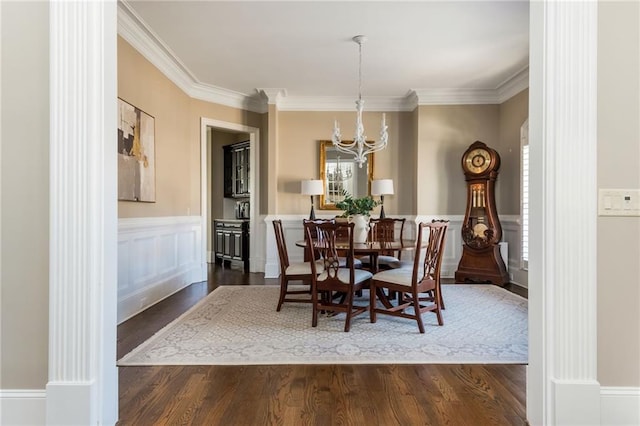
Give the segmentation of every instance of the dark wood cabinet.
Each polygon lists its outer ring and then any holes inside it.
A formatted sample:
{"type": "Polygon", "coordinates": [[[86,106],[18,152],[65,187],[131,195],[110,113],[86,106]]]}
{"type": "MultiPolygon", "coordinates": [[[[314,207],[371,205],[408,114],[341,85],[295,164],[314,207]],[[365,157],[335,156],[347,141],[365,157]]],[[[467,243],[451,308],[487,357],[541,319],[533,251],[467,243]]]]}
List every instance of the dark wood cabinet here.
{"type": "Polygon", "coordinates": [[[214,220],[214,249],[216,261],[218,263],[230,262],[241,263],[245,271],[249,272],[249,221],[233,220],[214,220]]]}
{"type": "Polygon", "coordinates": [[[247,141],[231,145],[224,146],[224,196],[228,198],[245,198],[250,196],[250,143],[247,141]]]}

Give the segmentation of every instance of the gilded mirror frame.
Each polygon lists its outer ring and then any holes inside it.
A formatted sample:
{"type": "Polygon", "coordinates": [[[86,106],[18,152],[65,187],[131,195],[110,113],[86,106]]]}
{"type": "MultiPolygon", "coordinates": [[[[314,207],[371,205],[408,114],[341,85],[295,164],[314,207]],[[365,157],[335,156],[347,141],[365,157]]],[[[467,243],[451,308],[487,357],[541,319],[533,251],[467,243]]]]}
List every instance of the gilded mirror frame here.
{"type": "MultiPolygon", "coordinates": [[[[327,174],[327,149],[334,149],[332,141],[326,140],[324,141],[320,141],[320,161],[319,166],[320,178],[323,182],[323,187],[325,190],[320,196],[320,209],[325,210],[339,210],[333,202],[326,195],[328,187],[327,174]]],[[[367,154],[367,160],[362,167],[367,167],[366,173],[367,181],[367,187],[366,194],[350,194],[355,198],[360,198],[371,194],[371,183],[373,179],[374,171],[374,153],[367,154]]],[[[358,165],[354,163],[353,167],[358,168],[358,165]]],[[[345,157],[350,155],[345,153],[345,157]]],[[[350,162],[347,159],[347,164],[350,162]]]]}

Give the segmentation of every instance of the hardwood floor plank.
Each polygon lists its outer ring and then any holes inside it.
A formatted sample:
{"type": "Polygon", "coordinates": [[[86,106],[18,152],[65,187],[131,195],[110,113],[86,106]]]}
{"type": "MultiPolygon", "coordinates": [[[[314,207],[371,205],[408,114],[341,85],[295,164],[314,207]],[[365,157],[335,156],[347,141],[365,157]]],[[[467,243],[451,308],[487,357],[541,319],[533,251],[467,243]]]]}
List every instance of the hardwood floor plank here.
{"type": "MultiPolygon", "coordinates": [[[[181,366],[119,367],[120,403],[120,419],[117,425],[212,425],[375,425],[385,426],[398,425],[526,425],[525,365],[336,365],[181,366]]],[[[265,280],[261,274],[248,274],[241,271],[218,267],[210,267],[209,281],[193,285],[118,326],[118,357],[123,356],[182,313],[219,285],[254,285],[277,284],[278,280],[265,280]]]]}

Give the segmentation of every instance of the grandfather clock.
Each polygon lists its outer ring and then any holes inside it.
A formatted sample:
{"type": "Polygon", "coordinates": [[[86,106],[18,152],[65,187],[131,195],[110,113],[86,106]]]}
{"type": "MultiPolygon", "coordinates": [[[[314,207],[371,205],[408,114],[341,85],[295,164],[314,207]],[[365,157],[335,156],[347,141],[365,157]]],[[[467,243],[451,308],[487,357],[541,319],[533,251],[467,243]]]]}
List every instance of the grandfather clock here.
{"type": "Polygon", "coordinates": [[[509,277],[499,249],[499,243],[502,235],[502,231],[495,204],[495,185],[500,165],[500,156],[496,151],[480,141],[476,141],[465,151],[462,157],[462,167],[467,185],[467,204],[462,229],[463,252],[455,276],[456,282],[488,282],[502,286],[509,282],[509,277]]]}

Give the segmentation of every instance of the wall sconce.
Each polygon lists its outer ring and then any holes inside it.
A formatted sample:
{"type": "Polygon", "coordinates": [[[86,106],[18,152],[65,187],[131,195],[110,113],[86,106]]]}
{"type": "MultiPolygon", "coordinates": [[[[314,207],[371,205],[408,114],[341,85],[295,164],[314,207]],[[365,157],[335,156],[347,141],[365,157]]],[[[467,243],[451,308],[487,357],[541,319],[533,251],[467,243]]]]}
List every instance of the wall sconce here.
{"type": "Polygon", "coordinates": [[[322,180],[302,180],[301,183],[301,194],[310,196],[311,205],[311,209],[309,219],[311,220],[315,220],[314,204],[313,199],[313,195],[320,195],[324,193],[324,186],[322,180]]]}
{"type": "Polygon", "coordinates": [[[394,195],[393,179],[380,179],[378,180],[372,180],[371,187],[371,192],[372,196],[379,195],[381,200],[381,205],[380,218],[385,218],[384,207],[384,195],[394,195]]]}

